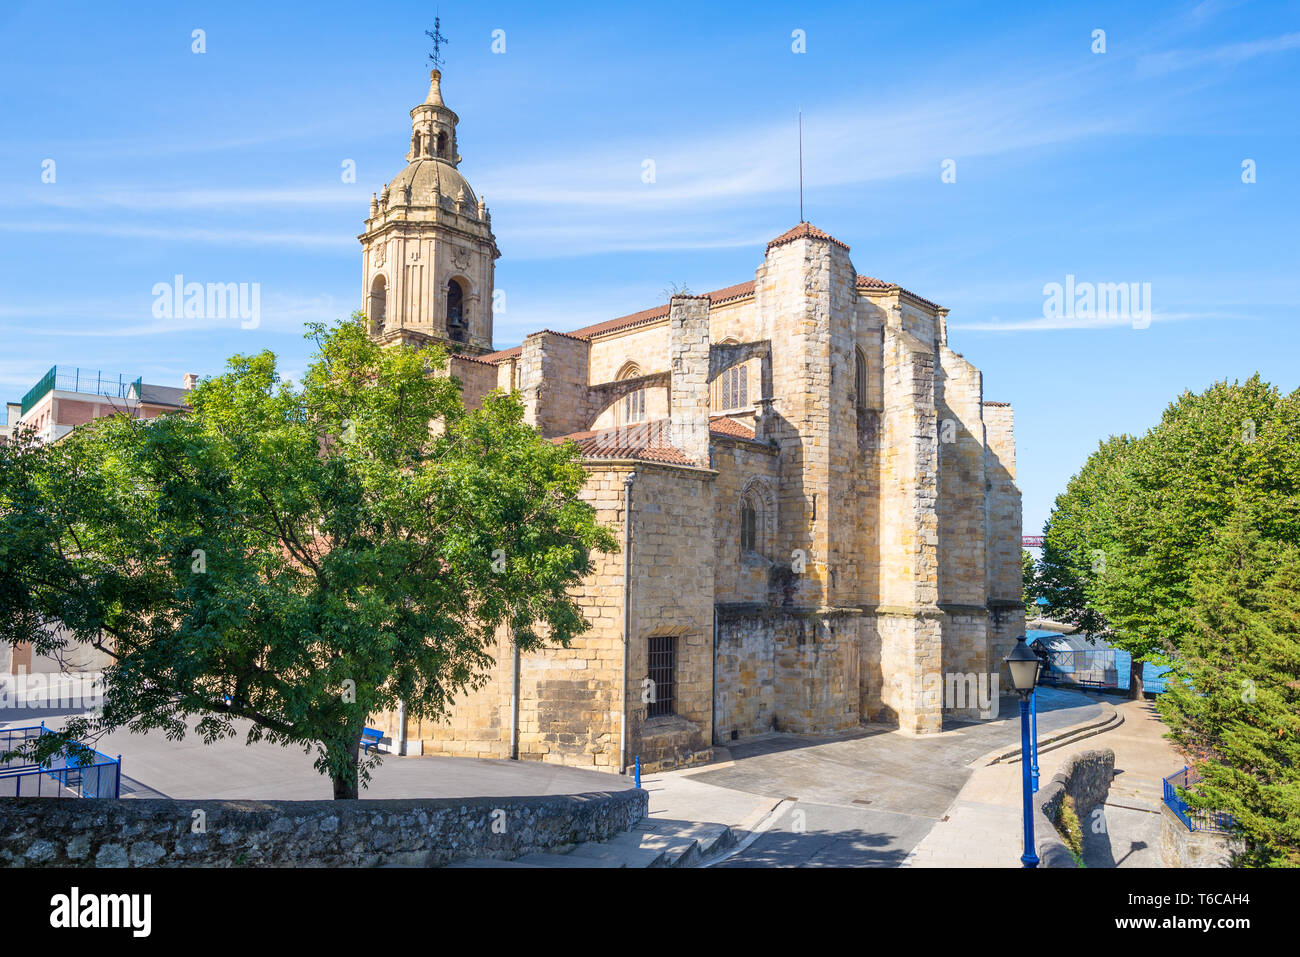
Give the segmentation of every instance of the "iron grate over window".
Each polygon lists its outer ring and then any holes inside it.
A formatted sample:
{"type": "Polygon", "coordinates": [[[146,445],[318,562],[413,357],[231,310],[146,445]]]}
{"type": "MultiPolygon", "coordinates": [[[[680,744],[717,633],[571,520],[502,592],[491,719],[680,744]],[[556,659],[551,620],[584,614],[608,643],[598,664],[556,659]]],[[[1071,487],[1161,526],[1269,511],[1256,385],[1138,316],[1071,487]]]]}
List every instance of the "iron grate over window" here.
{"type": "Polygon", "coordinates": [[[656,636],[649,639],[649,673],[652,695],[647,707],[647,717],[652,718],[674,714],[676,638],[672,636],[656,636]]]}

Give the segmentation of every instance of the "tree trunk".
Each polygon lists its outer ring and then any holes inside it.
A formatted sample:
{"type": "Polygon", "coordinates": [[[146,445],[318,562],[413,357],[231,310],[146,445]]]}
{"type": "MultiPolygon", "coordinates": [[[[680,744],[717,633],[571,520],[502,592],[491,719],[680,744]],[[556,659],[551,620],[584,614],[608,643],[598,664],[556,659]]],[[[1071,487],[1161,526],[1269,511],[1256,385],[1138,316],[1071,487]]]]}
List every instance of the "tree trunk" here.
{"type": "Polygon", "coordinates": [[[357,769],[359,753],[364,725],[358,725],[354,731],[350,732],[350,740],[327,746],[327,753],[331,759],[331,768],[342,768],[346,770],[332,770],[330,775],[333,787],[333,796],[335,800],[348,799],[357,799],[359,795],[359,787],[357,769]],[[342,760],[333,760],[337,754],[342,760]]]}
{"type": "Polygon", "coordinates": [[[1144,698],[1144,688],[1142,676],[1144,666],[1135,656],[1131,656],[1130,669],[1129,698],[1132,700],[1139,700],[1144,698]]]}
{"type": "Polygon", "coordinates": [[[357,799],[359,795],[357,781],[354,773],[351,781],[345,780],[342,776],[332,775],[333,793],[334,800],[347,799],[357,799]]]}

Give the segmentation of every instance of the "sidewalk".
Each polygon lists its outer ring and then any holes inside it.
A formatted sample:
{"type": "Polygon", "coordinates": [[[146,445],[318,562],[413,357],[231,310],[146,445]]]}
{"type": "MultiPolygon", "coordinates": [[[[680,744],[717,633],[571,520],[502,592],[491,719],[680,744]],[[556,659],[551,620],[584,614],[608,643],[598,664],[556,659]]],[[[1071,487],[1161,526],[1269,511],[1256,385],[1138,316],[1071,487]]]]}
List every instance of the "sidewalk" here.
{"type": "Polygon", "coordinates": [[[587,842],[560,853],[532,853],[511,861],[475,859],[451,865],[456,868],[526,867],[543,868],[629,868],[692,867],[716,861],[768,821],[770,812],[782,801],[692,781],[679,771],[643,776],[642,787],[649,793],[649,814],[630,830],[605,842],[587,842]]]}
{"type": "MultiPolygon", "coordinates": [[[[1181,759],[1162,736],[1165,730],[1150,701],[1128,701],[1115,704],[1125,723],[1103,733],[1039,755],[1040,785],[1047,783],[1072,755],[1088,750],[1109,748],[1115,752],[1116,774],[1100,819],[1105,829],[1095,834],[1089,821],[1085,827],[1084,861],[1092,867],[1159,867],[1159,809],[1162,798],[1161,778],[1183,766],[1181,759]]],[[[1004,762],[989,765],[981,759],[944,819],[914,848],[904,865],[916,867],[1019,867],[1022,850],[1021,764],[1004,762]]]]}

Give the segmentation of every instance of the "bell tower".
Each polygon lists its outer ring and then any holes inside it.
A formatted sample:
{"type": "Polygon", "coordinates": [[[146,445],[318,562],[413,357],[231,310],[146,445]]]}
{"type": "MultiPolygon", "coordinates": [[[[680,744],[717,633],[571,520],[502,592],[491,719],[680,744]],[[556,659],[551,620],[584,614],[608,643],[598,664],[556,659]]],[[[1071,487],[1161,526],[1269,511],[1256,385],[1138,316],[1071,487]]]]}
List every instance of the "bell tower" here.
{"type": "Polygon", "coordinates": [[[443,103],[440,69],[431,72],[428,97],[410,111],[412,129],[406,167],[372,198],[364,232],[359,236],[363,255],[363,305],[372,338],[385,345],[441,342],[450,351],[478,355],[492,351],[492,307],[495,258],[500,257],[486,204],[478,198],[460,172],[457,133],[458,116],[443,103]]]}

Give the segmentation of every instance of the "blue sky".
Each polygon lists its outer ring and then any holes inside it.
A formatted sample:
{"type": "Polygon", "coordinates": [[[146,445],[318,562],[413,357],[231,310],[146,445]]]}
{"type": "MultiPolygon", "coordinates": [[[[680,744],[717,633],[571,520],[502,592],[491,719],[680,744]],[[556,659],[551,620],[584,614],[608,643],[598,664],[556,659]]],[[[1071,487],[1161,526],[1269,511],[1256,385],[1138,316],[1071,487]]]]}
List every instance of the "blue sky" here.
{"type": "MultiPolygon", "coordinates": [[[[659,303],[670,282],[703,291],[751,279],[768,240],[798,222],[796,110],[804,110],[805,217],[850,245],[858,271],[895,282],[950,308],[950,343],[985,372],[985,398],[1014,403],[1027,533],[1037,532],[1063,485],[1105,435],[1145,430],[1179,392],[1260,373],[1287,392],[1297,388],[1300,7],[1293,3],[1004,4],[987,2],[922,4],[440,4],[447,49],[443,94],[460,116],[461,169],[492,209],[506,309],[495,318],[498,348],[540,328],[574,328],[659,303]],[[1078,281],[1151,283],[1152,322],[1045,319],[1044,285],[1078,281]],[[656,182],[642,183],[643,160],[655,160],[656,182]],[[504,30],[505,53],[491,52],[493,30],[504,30]],[[806,53],[793,52],[792,31],[805,31],[806,53]],[[1253,159],[1257,182],[1242,182],[1242,163],[1253,159]],[[955,162],[956,182],[941,181],[944,160],[955,162]],[[1095,30],[1105,30],[1105,53],[1093,52],[1095,30]]],[[[302,322],[348,315],[361,301],[359,233],[370,195],[404,166],[410,108],[425,97],[432,4],[59,3],[6,0],[0,21],[0,392],[15,401],[55,362],[178,385],[184,372],[218,373],[229,354],[274,349],[291,376],[307,364],[302,322]],[[261,325],[241,330],[238,320],[155,319],[152,288],[179,273],[188,281],[260,283],[261,325]],[[205,31],[206,53],[192,53],[193,30],[205,31]],[[342,182],[346,160],[355,161],[356,183],[342,182]],[[50,158],[56,181],[41,181],[50,158]]]]}

